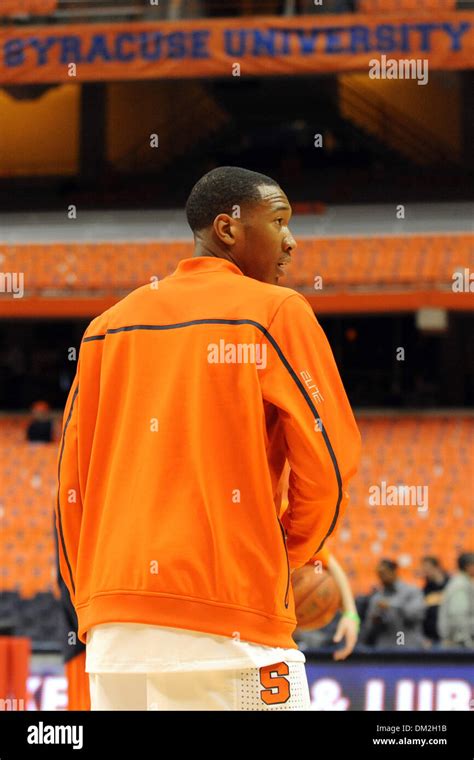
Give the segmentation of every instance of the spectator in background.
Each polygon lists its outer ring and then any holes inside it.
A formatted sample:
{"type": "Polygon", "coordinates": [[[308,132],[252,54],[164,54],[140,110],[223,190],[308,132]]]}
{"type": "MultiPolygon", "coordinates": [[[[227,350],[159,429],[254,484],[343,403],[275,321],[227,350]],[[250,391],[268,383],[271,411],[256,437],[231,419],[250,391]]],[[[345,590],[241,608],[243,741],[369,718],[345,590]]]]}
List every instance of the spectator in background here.
{"type": "Polygon", "coordinates": [[[432,556],[427,556],[422,558],[421,563],[421,573],[425,581],[423,592],[425,599],[425,614],[423,624],[423,632],[430,645],[436,643],[440,640],[437,627],[438,611],[443,596],[442,592],[449,580],[449,576],[442,567],[438,559],[432,556]]]}
{"type": "Polygon", "coordinates": [[[443,646],[450,647],[461,647],[474,648],[474,552],[460,554],[458,561],[459,572],[451,578],[445,588],[442,602],[439,609],[438,620],[438,632],[442,640],[443,646]]]}
{"type": "Polygon", "coordinates": [[[377,572],[383,588],[376,591],[370,598],[366,615],[361,631],[360,639],[361,643],[380,649],[393,649],[403,645],[408,648],[419,648],[423,645],[422,630],[422,624],[424,613],[424,604],[422,592],[416,587],[399,580],[397,563],[389,559],[382,559],[377,566],[377,572]]]}
{"type": "Polygon", "coordinates": [[[26,436],[28,441],[35,442],[49,443],[55,441],[54,424],[49,405],[47,402],[41,400],[33,403],[31,409],[32,419],[28,426],[26,436]]]}

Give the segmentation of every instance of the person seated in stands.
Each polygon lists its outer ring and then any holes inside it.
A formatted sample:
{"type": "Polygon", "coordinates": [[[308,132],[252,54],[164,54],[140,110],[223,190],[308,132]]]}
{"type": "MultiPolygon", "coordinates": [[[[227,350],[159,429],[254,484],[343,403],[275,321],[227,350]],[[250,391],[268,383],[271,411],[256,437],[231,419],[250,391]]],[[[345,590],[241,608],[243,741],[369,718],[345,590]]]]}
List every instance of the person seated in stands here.
{"type": "Polygon", "coordinates": [[[459,572],[450,579],[444,590],[443,599],[440,605],[438,616],[438,631],[444,647],[451,647],[474,648],[474,552],[467,552],[460,555],[458,559],[459,572]]]}
{"type": "Polygon", "coordinates": [[[403,646],[410,649],[423,647],[422,624],[424,614],[424,602],[421,590],[398,579],[398,567],[396,562],[390,559],[382,559],[377,566],[377,573],[382,585],[370,598],[367,611],[361,631],[360,638],[361,643],[380,649],[394,649],[403,646]]]}
{"type": "Polygon", "coordinates": [[[55,441],[54,424],[50,408],[48,403],[44,401],[37,401],[32,404],[31,410],[32,418],[27,428],[26,435],[28,441],[33,442],[39,442],[46,443],[55,441]]]}
{"type": "Polygon", "coordinates": [[[423,623],[423,632],[428,645],[438,644],[440,640],[437,627],[438,612],[443,596],[442,592],[449,580],[449,576],[442,567],[438,558],[431,556],[426,556],[422,558],[420,567],[421,573],[425,581],[423,592],[425,599],[425,613],[423,623]]]}

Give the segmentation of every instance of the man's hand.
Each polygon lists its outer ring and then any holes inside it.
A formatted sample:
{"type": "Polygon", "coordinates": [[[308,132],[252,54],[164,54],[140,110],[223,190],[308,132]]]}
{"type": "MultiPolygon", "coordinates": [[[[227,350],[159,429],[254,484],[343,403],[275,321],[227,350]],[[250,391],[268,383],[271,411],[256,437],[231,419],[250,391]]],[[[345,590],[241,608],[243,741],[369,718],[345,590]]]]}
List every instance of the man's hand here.
{"type": "Polygon", "coordinates": [[[352,652],[357,642],[359,625],[356,620],[342,616],[339,622],[333,640],[336,644],[345,639],[345,646],[334,653],[333,657],[336,661],[346,659],[352,652]]]}
{"type": "Polygon", "coordinates": [[[439,591],[437,592],[432,592],[426,595],[425,602],[426,606],[436,606],[442,603],[443,597],[443,593],[439,591]]]}

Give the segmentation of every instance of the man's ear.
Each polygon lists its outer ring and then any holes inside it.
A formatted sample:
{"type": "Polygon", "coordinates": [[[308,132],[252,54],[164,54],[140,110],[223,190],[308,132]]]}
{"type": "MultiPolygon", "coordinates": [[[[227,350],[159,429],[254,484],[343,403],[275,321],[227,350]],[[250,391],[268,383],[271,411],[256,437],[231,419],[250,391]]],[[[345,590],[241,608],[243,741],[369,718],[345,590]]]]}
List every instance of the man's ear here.
{"type": "Polygon", "coordinates": [[[238,220],[233,218],[227,214],[220,214],[214,219],[213,228],[215,233],[219,240],[223,242],[226,245],[234,245],[236,242],[236,236],[238,233],[238,220]]]}

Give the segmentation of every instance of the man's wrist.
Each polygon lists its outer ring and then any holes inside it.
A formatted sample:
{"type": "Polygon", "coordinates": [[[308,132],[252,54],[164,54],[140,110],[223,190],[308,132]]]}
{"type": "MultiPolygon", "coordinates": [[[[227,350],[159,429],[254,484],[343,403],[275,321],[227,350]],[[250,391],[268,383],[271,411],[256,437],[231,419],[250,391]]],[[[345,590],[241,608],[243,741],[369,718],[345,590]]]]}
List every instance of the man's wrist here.
{"type": "Polygon", "coordinates": [[[353,611],[344,611],[342,616],[349,619],[356,621],[359,627],[360,627],[360,618],[357,612],[353,611]]]}

